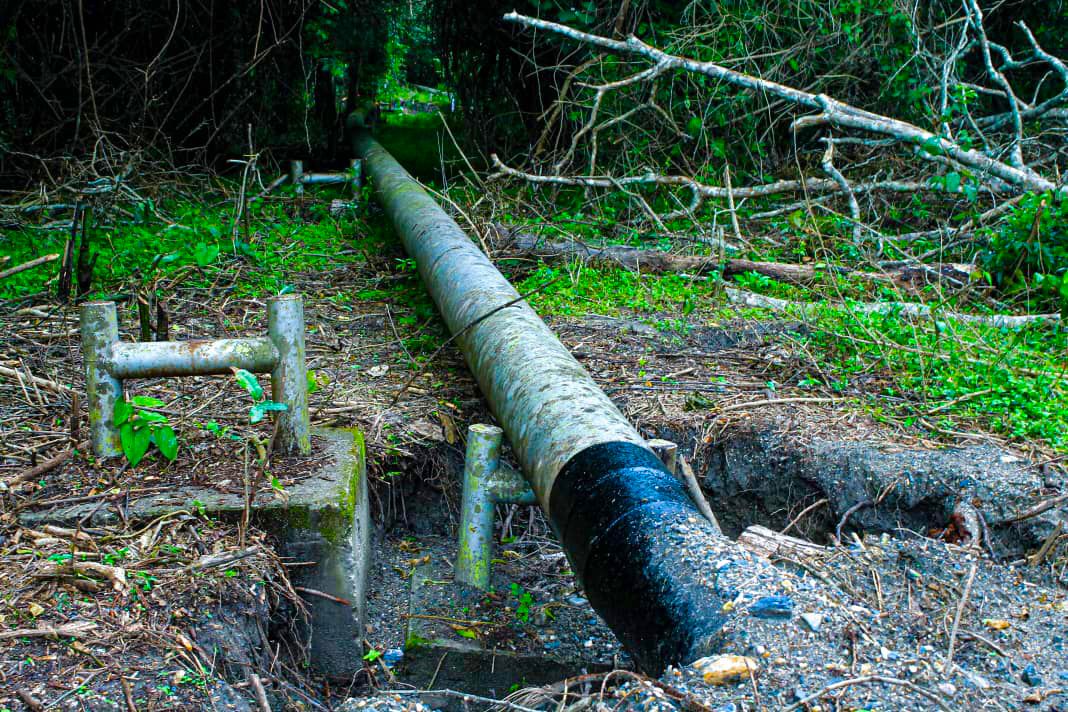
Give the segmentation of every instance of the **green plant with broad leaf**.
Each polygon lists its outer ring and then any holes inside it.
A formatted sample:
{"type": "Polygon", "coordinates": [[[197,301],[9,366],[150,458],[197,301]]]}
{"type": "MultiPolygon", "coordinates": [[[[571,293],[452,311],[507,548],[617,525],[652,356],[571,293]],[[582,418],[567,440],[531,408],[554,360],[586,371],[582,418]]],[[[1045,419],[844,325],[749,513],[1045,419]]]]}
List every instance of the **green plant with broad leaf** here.
{"type": "Polygon", "coordinates": [[[287,405],[278,403],[266,398],[264,391],[255,374],[244,369],[232,368],[235,379],[240,386],[245,389],[253,400],[253,404],[250,408],[249,415],[249,423],[256,424],[263,420],[268,412],[282,412],[287,410],[287,405]]]}
{"type": "Polygon", "coordinates": [[[175,461],[179,445],[177,436],[166,415],[149,409],[162,407],[166,404],[158,399],[146,396],[135,396],[128,401],[124,399],[116,401],[114,408],[114,423],[119,430],[122,452],[132,467],[136,467],[142,460],[153,444],[163,457],[169,461],[175,461]]]}

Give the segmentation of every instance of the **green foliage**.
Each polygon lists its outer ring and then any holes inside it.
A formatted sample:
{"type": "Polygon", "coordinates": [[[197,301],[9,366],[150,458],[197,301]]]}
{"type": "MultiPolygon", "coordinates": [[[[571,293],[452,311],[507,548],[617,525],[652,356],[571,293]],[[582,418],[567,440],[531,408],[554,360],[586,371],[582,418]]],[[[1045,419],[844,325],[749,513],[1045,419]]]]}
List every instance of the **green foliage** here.
{"type": "Polygon", "coordinates": [[[265,398],[264,392],[256,376],[247,370],[236,368],[232,368],[235,380],[249,395],[253,399],[253,404],[250,408],[249,415],[249,424],[255,424],[261,422],[268,412],[283,412],[287,410],[287,404],[279,403],[265,398]]]}
{"type": "Polygon", "coordinates": [[[899,314],[864,314],[828,308],[809,321],[811,332],[799,339],[812,347],[806,350],[817,359],[818,373],[796,373],[798,380],[818,381],[835,392],[874,392],[871,402],[874,413],[908,426],[917,425],[936,432],[958,430],[968,422],[1013,439],[1038,439],[1061,451],[1068,450],[1068,392],[1060,375],[1068,366],[1068,332],[1042,325],[1016,330],[944,320],[910,319],[899,314]]]}
{"type": "Polygon", "coordinates": [[[531,611],[534,601],[532,594],[517,583],[513,582],[510,585],[510,593],[516,600],[516,604],[515,615],[517,620],[524,623],[529,622],[531,611]]]}
{"type": "Polygon", "coordinates": [[[119,429],[122,450],[131,467],[136,467],[143,459],[152,444],[156,446],[161,455],[169,461],[176,460],[179,444],[177,436],[165,415],[151,410],[143,409],[164,407],[165,403],[158,399],[145,396],[134,396],[129,402],[124,399],[115,401],[113,414],[115,426],[119,429]]]}
{"type": "MultiPolygon", "coordinates": [[[[130,222],[116,221],[113,227],[94,229],[92,251],[97,255],[90,298],[99,298],[131,288],[139,289],[163,278],[178,279],[184,287],[207,287],[240,264],[243,277],[236,285],[237,296],[259,298],[280,292],[286,285],[286,273],[319,270],[365,259],[363,253],[384,240],[383,228],[367,226],[357,214],[336,219],[329,214],[327,206],[319,203],[309,206],[310,219],[306,222],[289,215],[281,204],[254,201],[248,211],[249,240],[231,241],[233,206],[186,202],[165,202],[130,222]],[[337,251],[337,241],[351,235],[360,235],[352,250],[337,251]],[[169,221],[157,216],[160,211],[168,215],[169,221]]],[[[18,228],[0,228],[0,254],[11,256],[10,264],[17,264],[48,253],[62,253],[68,235],[65,228],[42,228],[30,225],[18,228]]],[[[59,273],[59,260],[0,281],[0,299],[20,299],[38,292],[59,273]]],[[[322,188],[321,195],[329,198],[332,189],[322,188]]]]}
{"type": "Polygon", "coordinates": [[[1068,314],[1068,202],[1052,195],[1028,195],[1013,211],[1009,218],[991,232],[988,247],[980,256],[980,261],[990,278],[1004,293],[1017,296],[1033,309],[1059,311],[1068,314]]]}

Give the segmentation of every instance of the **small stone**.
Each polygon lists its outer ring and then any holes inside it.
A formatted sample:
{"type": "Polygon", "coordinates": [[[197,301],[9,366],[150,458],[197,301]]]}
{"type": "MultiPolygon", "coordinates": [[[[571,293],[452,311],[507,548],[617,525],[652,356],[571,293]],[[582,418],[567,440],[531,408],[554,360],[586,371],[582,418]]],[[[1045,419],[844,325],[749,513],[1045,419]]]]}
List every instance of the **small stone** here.
{"type": "Polygon", "coordinates": [[[789,596],[765,596],[755,601],[748,609],[749,614],[757,618],[770,619],[781,619],[792,617],[794,602],[789,596]]]}
{"type": "Polygon", "coordinates": [[[968,682],[973,686],[981,690],[986,690],[991,688],[992,684],[985,678],[975,673],[968,670],[962,670],[963,673],[968,682]]]}
{"type": "Polygon", "coordinates": [[[746,678],[751,674],[755,674],[759,669],[758,661],[748,657],[735,655],[718,655],[720,656],[701,658],[693,663],[693,667],[702,677],[705,682],[712,685],[722,685],[746,678]]]}
{"type": "Polygon", "coordinates": [[[1021,675],[1021,679],[1027,684],[1031,686],[1038,686],[1043,683],[1043,679],[1038,673],[1033,663],[1026,665],[1021,675]]]}
{"type": "Polygon", "coordinates": [[[945,682],[937,685],[938,690],[945,695],[950,696],[955,695],[957,690],[956,686],[951,683],[945,682]]]}
{"type": "Polygon", "coordinates": [[[809,630],[814,633],[819,631],[822,625],[824,615],[810,612],[801,614],[800,619],[809,630]]]}

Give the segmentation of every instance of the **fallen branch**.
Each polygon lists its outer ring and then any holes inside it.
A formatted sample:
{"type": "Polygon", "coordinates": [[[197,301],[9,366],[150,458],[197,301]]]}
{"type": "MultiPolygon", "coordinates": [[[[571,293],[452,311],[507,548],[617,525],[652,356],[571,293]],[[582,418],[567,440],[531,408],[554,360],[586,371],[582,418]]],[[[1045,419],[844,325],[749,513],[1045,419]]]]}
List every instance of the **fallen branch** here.
{"type": "Polygon", "coordinates": [[[691,498],[698,509],[714,528],[717,534],[722,535],[722,530],[715,515],[711,509],[692,468],[687,460],[684,456],[679,456],[678,460],[682,476],[689,492],[691,498]]]}
{"type": "Polygon", "coordinates": [[[7,640],[25,637],[30,638],[38,638],[45,637],[57,639],[66,637],[83,638],[91,631],[96,628],[96,623],[89,621],[77,621],[53,626],[48,625],[30,629],[24,628],[4,631],[0,631],[0,640],[7,640]]]}
{"type": "Polygon", "coordinates": [[[978,315],[938,311],[927,305],[909,302],[895,302],[832,304],[822,304],[795,302],[728,287],[726,292],[730,302],[742,306],[783,311],[799,310],[807,316],[815,315],[822,309],[831,308],[855,313],[872,314],[898,314],[904,316],[923,318],[946,318],[968,323],[974,323],[1003,328],[1016,329],[1039,324],[1058,324],[1062,321],[1059,313],[1027,315],[978,315]]]}
{"type": "Polygon", "coordinates": [[[68,460],[73,455],[76,450],[83,450],[88,448],[88,441],[81,441],[74,448],[63,451],[49,459],[35,466],[30,468],[6,481],[4,485],[9,488],[15,485],[32,480],[54,469],[68,460]]]}
{"type": "Polygon", "coordinates": [[[879,675],[871,675],[844,680],[828,685],[816,692],[783,709],[783,712],[790,712],[804,708],[808,705],[835,690],[850,686],[864,684],[875,684],[879,683],[903,687],[932,701],[941,709],[947,712],[952,712],[951,708],[935,694],[908,681],[879,675]]]}
{"type": "Polygon", "coordinates": [[[22,272],[59,259],[59,253],[45,255],[0,272],[0,280],[2,280],[22,272]]]}
{"type": "Polygon", "coordinates": [[[884,135],[914,146],[916,150],[969,169],[981,176],[988,176],[1025,191],[1045,192],[1049,191],[1060,192],[1062,187],[1025,166],[1015,166],[995,159],[977,150],[964,148],[955,141],[905,121],[872,113],[822,94],[815,94],[733,70],[717,64],[669,54],[633,36],[623,41],[580,31],[561,24],[522,15],[514,11],[503,16],[506,21],[557,34],[581,43],[617,54],[638,56],[647,60],[660,72],[678,70],[701,75],[748,90],[762,93],[821,113],[804,117],[793,122],[795,129],[823,124],[884,135]]]}
{"type": "Polygon", "coordinates": [[[750,272],[754,272],[782,282],[804,286],[814,284],[822,274],[833,273],[874,281],[895,283],[905,285],[918,281],[925,284],[934,282],[943,283],[953,287],[962,287],[970,281],[973,270],[971,265],[952,264],[922,265],[905,264],[883,272],[865,272],[841,266],[767,262],[736,258],[725,259],[715,256],[683,255],[657,250],[649,250],[623,245],[594,247],[577,240],[553,241],[501,224],[492,226],[500,237],[500,247],[526,253],[546,261],[560,261],[578,258],[590,262],[617,265],[634,271],[658,274],[678,273],[699,274],[722,268],[724,278],[750,272]]]}
{"type": "Polygon", "coordinates": [[[26,379],[36,385],[60,394],[74,394],[74,389],[57,382],[42,378],[7,367],[0,366],[0,376],[4,376],[14,379],[21,384],[26,379]]]}
{"type": "MultiPolygon", "coordinates": [[[[687,188],[699,199],[691,203],[687,212],[696,211],[703,199],[723,199],[730,200],[765,197],[791,193],[820,194],[842,193],[842,185],[832,178],[806,178],[802,180],[782,180],[760,185],[732,188],[708,185],[684,175],[662,175],[651,172],[630,176],[609,176],[587,175],[573,176],[538,174],[522,171],[505,165],[496,154],[492,154],[491,159],[497,171],[491,178],[510,177],[521,179],[530,183],[610,189],[617,190],[635,186],[652,185],[687,188]]],[[[883,191],[899,193],[934,192],[963,192],[961,188],[950,191],[940,184],[911,181],[883,180],[857,183],[848,186],[854,194],[883,191]]]]}

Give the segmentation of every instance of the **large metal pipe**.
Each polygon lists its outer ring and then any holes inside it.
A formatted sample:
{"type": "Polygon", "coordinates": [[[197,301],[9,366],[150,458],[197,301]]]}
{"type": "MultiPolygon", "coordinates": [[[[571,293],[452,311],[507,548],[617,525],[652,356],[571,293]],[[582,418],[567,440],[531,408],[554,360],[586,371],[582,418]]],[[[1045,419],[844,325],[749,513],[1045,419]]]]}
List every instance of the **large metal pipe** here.
{"type": "Polygon", "coordinates": [[[659,672],[668,664],[689,662],[717,648],[724,623],[724,604],[736,594],[721,589],[706,557],[731,547],[697,511],[684,489],[646,445],[645,441],[531,308],[471,240],[400,165],[357,122],[353,145],[409,256],[416,260],[421,276],[468,363],[563,546],[589,600],[644,670],[659,672]]]}

